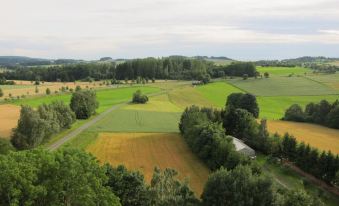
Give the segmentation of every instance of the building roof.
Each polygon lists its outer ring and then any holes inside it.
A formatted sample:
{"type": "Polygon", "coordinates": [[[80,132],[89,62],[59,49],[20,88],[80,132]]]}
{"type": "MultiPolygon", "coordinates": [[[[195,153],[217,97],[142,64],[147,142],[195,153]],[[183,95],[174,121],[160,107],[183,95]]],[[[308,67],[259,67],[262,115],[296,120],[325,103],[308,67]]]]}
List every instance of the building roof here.
{"type": "Polygon", "coordinates": [[[255,150],[254,150],[241,141],[241,140],[234,137],[232,137],[233,139],[233,144],[235,145],[236,151],[244,154],[251,157],[255,157],[255,150]]]}

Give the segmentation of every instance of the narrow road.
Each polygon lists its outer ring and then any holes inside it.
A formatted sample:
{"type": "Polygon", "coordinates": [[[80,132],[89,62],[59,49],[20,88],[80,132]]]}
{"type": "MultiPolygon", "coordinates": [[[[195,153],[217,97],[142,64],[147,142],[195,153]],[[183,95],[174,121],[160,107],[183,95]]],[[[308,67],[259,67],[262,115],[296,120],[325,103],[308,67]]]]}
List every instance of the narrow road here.
{"type": "MultiPolygon", "coordinates": [[[[128,104],[130,102],[125,102],[113,106],[107,110],[97,116],[91,120],[87,122],[83,125],[71,132],[66,135],[65,136],[54,143],[47,148],[48,150],[53,151],[57,149],[65,143],[70,140],[74,138],[82,132],[97,122],[102,119],[108,114],[113,111],[122,107],[123,106],[128,104]]],[[[167,91],[162,91],[160,92],[159,92],[147,95],[150,96],[148,97],[155,96],[167,93],[167,91]]]]}

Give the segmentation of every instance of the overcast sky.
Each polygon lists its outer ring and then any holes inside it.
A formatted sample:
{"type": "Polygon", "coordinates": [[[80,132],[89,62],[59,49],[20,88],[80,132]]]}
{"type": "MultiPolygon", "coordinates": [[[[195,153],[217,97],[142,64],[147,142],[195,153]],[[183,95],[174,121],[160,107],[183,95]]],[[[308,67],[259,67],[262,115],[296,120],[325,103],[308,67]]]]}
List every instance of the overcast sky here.
{"type": "Polygon", "coordinates": [[[152,56],[166,56],[175,54],[192,56],[196,55],[221,56],[247,60],[262,59],[280,59],[307,55],[314,56],[320,56],[339,57],[339,0],[0,0],[0,55],[14,55],[49,58],[67,58],[96,59],[106,55],[115,58],[128,58],[152,56]]]}

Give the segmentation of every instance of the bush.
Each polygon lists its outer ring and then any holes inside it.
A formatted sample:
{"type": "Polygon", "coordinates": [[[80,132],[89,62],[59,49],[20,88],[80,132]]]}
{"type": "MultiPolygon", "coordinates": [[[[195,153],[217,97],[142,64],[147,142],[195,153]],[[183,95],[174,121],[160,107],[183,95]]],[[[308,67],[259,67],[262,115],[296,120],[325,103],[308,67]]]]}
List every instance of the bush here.
{"type": "Polygon", "coordinates": [[[0,87],[0,97],[3,97],[4,95],[3,91],[0,87]]]}
{"type": "Polygon", "coordinates": [[[15,151],[15,149],[9,140],[5,139],[4,138],[0,137],[0,155],[5,155],[9,153],[11,151],[15,151]]]}
{"type": "Polygon", "coordinates": [[[48,87],[46,90],[46,95],[50,95],[51,93],[51,91],[48,87]]]}
{"type": "Polygon", "coordinates": [[[149,100],[147,96],[142,94],[140,90],[136,91],[133,95],[132,103],[133,101],[133,103],[137,103],[144,104],[149,100]]]}
{"type": "Polygon", "coordinates": [[[96,99],[96,93],[93,91],[88,91],[90,90],[84,91],[80,90],[80,91],[73,92],[71,100],[70,107],[75,113],[77,119],[87,119],[95,113],[98,106],[99,105],[96,99]]]}
{"type": "Polygon", "coordinates": [[[292,121],[303,122],[305,120],[305,116],[303,111],[300,105],[296,104],[292,104],[285,112],[285,116],[284,114],[283,120],[292,121]]]}

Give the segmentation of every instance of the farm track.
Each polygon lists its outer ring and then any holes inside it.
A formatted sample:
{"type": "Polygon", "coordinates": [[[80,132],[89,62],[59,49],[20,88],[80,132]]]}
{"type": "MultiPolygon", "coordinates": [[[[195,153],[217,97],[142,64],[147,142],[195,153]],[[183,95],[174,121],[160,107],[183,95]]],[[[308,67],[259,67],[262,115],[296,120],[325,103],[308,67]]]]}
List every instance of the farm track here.
{"type": "MultiPolygon", "coordinates": [[[[103,112],[91,120],[87,122],[83,125],[71,132],[66,135],[65,136],[54,143],[47,148],[48,150],[53,151],[57,149],[64,144],[70,140],[74,138],[82,132],[102,119],[107,115],[113,111],[122,107],[123,106],[127,105],[129,102],[130,101],[122,103],[113,106],[107,110],[103,112]]],[[[150,94],[147,96],[156,96],[161,95],[167,93],[167,91],[161,91],[156,93],[150,94]]]]}

